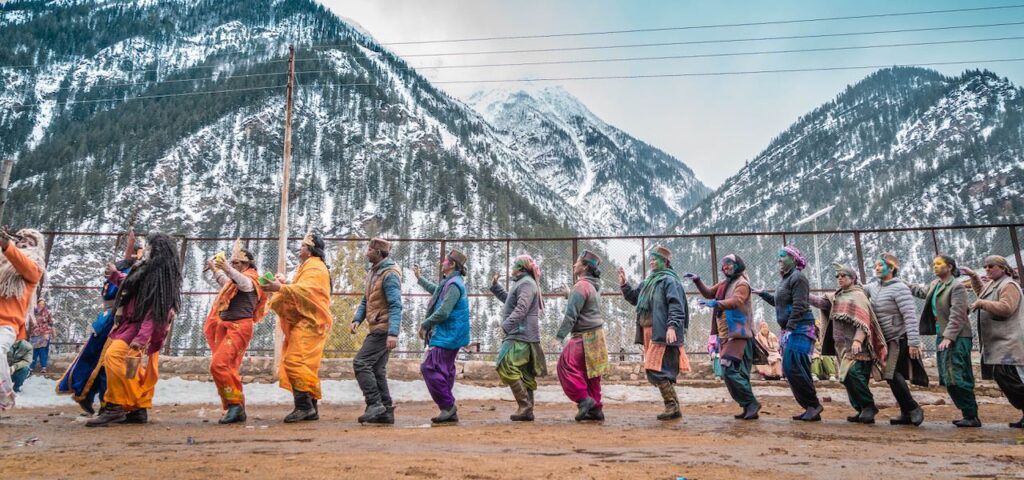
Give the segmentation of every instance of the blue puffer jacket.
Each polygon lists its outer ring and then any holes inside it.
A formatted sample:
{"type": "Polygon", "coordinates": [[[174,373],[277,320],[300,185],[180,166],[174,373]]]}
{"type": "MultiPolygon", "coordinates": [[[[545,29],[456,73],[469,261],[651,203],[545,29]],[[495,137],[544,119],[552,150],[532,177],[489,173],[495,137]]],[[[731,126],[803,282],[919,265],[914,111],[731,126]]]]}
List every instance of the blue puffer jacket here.
{"type": "Polygon", "coordinates": [[[429,346],[455,350],[460,349],[470,343],[469,303],[463,277],[456,272],[453,276],[445,279],[433,289],[433,297],[431,301],[431,307],[428,313],[428,321],[431,325],[429,346]],[[434,314],[440,309],[444,302],[444,297],[454,292],[450,291],[455,288],[460,298],[447,318],[434,323],[434,314]]]}

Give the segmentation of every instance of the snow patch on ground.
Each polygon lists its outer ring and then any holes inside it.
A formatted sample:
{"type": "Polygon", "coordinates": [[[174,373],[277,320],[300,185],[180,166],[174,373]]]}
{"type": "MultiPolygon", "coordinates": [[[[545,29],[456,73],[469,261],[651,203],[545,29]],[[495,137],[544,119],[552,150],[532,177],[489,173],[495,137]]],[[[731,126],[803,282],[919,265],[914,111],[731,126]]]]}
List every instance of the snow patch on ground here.
{"type": "MultiPolygon", "coordinates": [[[[154,405],[194,405],[219,403],[214,383],[171,378],[157,383],[154,405]]],[[[16,400],[17,406],[22,408],[67,406],[74,404],[70,398],[54,394],[56,381],[34,375],[26,381],[16,400]]],[[[610,384],[602,386],[602,400],[607,404],[638,402],[658,403],[662,400],[656,388],[648,386],[610,384]]],[[[363,402],[363,397],[355,380],[324,380],[322,384],[323,404],[358,404],[363,402]]],[[[291,404],[293,400],[290,393],[274,384],[255,383],[245,385],[246,403],[252,405],[268,405],[291,404]]],[[[456,384],[454,395],[460,401],[514,401],[509,388],[456,384]]],[[[682,405],[693,404],[732,402],[725,387],[700,388],[683,385],[677,387],[682,405]]],[[[390,380],[389,385],[392,396],[396,402],[417,402],[432,401],[423,381],[408,381],[390,380]]],[[[568,402],[559,385],[543,385],[536,391],[536,400],[543,403],[568,402]]],[[[842,388],[819,388],[819,395],[832,397],[832,405],[847,409],[848,400],[842,388]]],[[[790,389],[780,382],[779,386],[755,387],[755,394],[761,397],[790,396],[790,389]]],[[[915,400],[927,404],[947,397],[929,392],[915,392],[915,400]]],[[[895,403],[887,388],[874,388],[874,394],[882,403],[895,403]]],[[[993,403],[1005,401],[1001,398],[991,399],[979,397],[979,403],[993,403]]]]}

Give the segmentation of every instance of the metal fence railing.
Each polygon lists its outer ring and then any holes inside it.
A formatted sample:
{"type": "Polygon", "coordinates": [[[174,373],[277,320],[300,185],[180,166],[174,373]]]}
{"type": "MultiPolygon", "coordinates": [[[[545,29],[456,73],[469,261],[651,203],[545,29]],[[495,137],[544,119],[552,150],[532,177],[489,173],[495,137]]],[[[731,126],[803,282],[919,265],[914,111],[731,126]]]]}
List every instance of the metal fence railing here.
{"type": "MultiPolygon", "coordinates": [[[[500,345],[500,303],[488,291],[491,274],[498,273],[507,286],[511,261],[522,252],[532,255],[543,268],[541,283],[546,305],[541,318],[542,339],[547,346],[559,327],[566,300],[559,290],[572,284],[571,266],[576,255],[586,249],[596,252],[605,259],[601,284],[609,350],[615,359],[635,356],[633,308],[620,295],[615,270],[621,266],[633,283],[642,279],[647,270],[644,252],[656,244],[666,245],[674,254],[673,267],[680,273],[693,271],[710,283],[718,280],[718,259],[733,252],[744,258],[753,286],[772,289],[777,281],[777,250],[784,245],[796,245],[808,257],[807,273],[814,291],[829,291],[835,283],[828,265],[835,261],[855,265],[862,275],[872,273],[874,260],[883,252],[891,252],[901,259],[901,278],[925,284],[931,277],[930,261],[938,253],[950,254],[964,265],[979,266],[985,255],[1001,254],[1020,266],[1024,224],[825,231],[551,238],[395,239],[392,256],[403,269],[403,310],[399,354],[417,355],[424,347],[416,335],[416,326],[424,317],[429,296],[416,283],[411,268],[418,263],[428,278],[437,278],[441,253],[456,247],[470,257],[467,284],[471,299],[471,336],[482,356],[495,353],[500,345]]],[[[53,345],[59,350],[71,350],[85,338],[87,324],[99,313],[103,266],[123,253],[123,233],[47,232],[47,276],[42,290],[52,309],[57,327],[53,345]]],[[[202,278],[203,262],[218,251],[229,251],[234,239],[177,236],[185,274],[183,306],[173,325],[167,354],[202,355],[209,354],[201,327],[217,290],[202,278]]],[[[334,323],[326,349],[326,356],[351,356],[358,349],[365,332],[350,335],[347,328],[363,292],[366,264],[363,256],[369,239],[355,238],[327,238],[328,254],[334,281],[333,304],[334,323]]],[[[691,318],[686,341],[687,352],[704,353],[710,328],[710,310],[697,305],[700,296],[687,281],[691,318]]],[[[272,238],[242,238],[256,255],[259,272],[277,269],[277,241],[272,238]]],[[[273,350],[273,313],[256,328],[249,352],[267,354],[273,350]]],[[[753,313],[759,322],[773,317],[772,308],[755,298],[753,313]]],[[[290,272],[296,267],[295,238],[287,257],[290,272]]],[[[777,332],[775,321],[767,322],[777,332]]]]}

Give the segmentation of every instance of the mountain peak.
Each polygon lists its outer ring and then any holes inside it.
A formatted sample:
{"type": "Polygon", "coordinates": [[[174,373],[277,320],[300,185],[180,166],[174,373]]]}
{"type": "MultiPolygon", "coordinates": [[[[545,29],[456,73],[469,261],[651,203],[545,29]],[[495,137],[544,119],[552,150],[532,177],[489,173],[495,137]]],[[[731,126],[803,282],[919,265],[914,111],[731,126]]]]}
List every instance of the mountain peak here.
{"type": "Polygon", "coordinates": [[[570,204],[594,213],[590,217],[601,223],[597,231],[661,232],[710,192],[683,162],[609,124],[589,110],[580,100],[560,86],[531,85],[476,91],[465,101],[486,120],[504,134],[505,144],[525,156],[536,179],[556,192],[570,204]]]}
{"type": "Polygon", "coordinates": [[[838,227],[842,228],[1000,223],[1019,222],[1024,214],[1024,203],[1016,193],[1024,189],[1024,131],[1018,127],[1024,120],[1024,95],[1013,84],[989,71],[971,70],[952,78],[931,70],[912,67],[895,67],[878,70],[848,88],[834,99],[800,118],[737,174],[725,181],[719,191],[687,215],[684,223],[690,231],[782,230],[790,228],[797,219],[841,198],[836,209],[818,223],[821,228],[838,227]]]}

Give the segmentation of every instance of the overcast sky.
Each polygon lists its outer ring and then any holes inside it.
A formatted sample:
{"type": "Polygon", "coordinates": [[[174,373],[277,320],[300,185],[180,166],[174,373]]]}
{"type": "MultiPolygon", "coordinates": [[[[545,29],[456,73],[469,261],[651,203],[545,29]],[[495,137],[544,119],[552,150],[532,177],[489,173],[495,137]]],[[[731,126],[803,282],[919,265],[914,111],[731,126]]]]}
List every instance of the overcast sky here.
{"type": "MultiPolygon", "coordinates": [[[[621,129],[672,154],[690,166],[704,183],[716,188],[798,118],[870,73],[870,69],[855,70],[699,77],[540,82],[534,84],[559,84],[582,100],[594,113],[621,129]]],[[[450,39],[744,23],[886,13],[924,11],[1018,4],[1005,1],[892,1],[824,2],[817,1],[721,2],[574,0],[429,0],[319,0],[337,14],[357,22],[381,43],[450,39]]],[[[768,37],[1024,22],[1024,7],[997,10],[879,18],[572,37],[399,45],[388,46],[417,67],[762,51],[995,38],[1024,35],[1024,25],[832,37],[555,52],[412,57],[423,54],[768,37]]],[[[690,72],[718,72],[957,61],[973,61],[969,64],[931,67],[952,76],[970,68],[986,68],[1024,85],[1024,62],[993,63],[978,60],[1024,57],[1024,39],[972,43],[721,57],[560,65],[438,69],[418,68],[430,80],[529,79],[572,76],[668,74],[690,72]]],[[[464,99],[476,90],[512,85],[486,84],[447,84],[438,86],[464,99]]]]}

